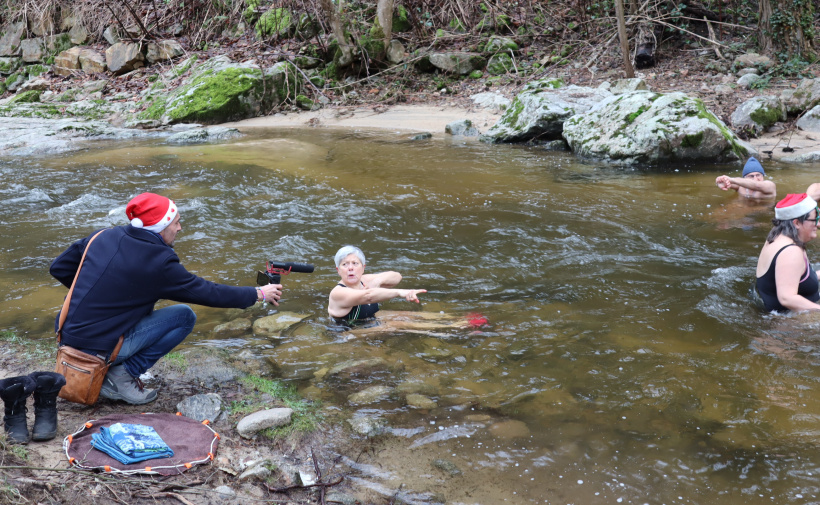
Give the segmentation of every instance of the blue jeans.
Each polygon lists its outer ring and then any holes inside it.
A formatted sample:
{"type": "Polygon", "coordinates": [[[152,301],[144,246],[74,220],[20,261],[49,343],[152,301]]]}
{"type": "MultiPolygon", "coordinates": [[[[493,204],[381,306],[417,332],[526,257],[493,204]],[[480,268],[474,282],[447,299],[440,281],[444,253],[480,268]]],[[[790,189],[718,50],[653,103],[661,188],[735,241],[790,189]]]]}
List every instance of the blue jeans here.
{"type": "Polygon", "coordinates": [[[113,365],[122,364],[127,372],[133,377],[138,377],[149,369],[162,357],[170,352],[190,334],[196,322],[196,315],[188,305],[174,305],[156,310],[143,318],[130,330],[124,334],[123,344],[113,365]]]}

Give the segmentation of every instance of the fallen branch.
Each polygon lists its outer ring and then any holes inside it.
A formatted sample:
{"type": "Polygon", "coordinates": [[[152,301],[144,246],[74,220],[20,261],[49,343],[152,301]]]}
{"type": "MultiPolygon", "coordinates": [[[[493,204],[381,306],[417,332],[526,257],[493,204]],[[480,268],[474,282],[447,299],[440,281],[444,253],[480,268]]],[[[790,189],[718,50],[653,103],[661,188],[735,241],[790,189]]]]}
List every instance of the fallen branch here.
{"type": "Polygon", "coordinates": [[[710,21],[704,16],[704,21],[706,22],[709,34],[709,38],[712,43],[716,56],[721,60],[725,60],[720,51],[719,45],[716,40],[716,36],[714,30],[710,21]]]}

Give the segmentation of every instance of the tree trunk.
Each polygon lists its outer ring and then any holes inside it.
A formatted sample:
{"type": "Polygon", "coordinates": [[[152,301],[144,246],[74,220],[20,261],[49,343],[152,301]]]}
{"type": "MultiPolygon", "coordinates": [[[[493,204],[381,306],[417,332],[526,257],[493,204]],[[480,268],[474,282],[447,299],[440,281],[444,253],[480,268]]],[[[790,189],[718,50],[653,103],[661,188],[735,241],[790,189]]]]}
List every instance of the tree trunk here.
{"type": "Polygon", "coordinates": [[[815,11],[813,0],[759,0],[759,31],[760,49],[762,53],[767,54],[783,55],[789,59],[793,57],[807,58],[813,55],[815,51],[813,41],[812,27],[815,11]]]}
{"type": "Polygon", "coordinates": [[[634,78],[634,70],[631,61],[625,21],[623,0],[615,0],[616,13],[618,25],[618,31],[623,55],[624,67],[627,78],[634,78]]]}
{"type": "Polygon", "coordinates": [[[377,18],[384,35],[384,46],[386,51],[390,44],[392,37],[392,22],[394,6],[394,0],[378,0],[377,9],[377,18]]]}
{"type": "Polygon", "coordinates": [[[339,67],[343,68],[349,66],[353,61],[353,48],[345,34],[343,16],[342,18],[343,0],[338,0],[338,8],[333,4],[333,0],[321,0],[321,5],[327,16],[333,35],[339,46],[340,54],[337,59],[334,54],[334,60],[339,67]]]}
{"type": "Polygon", "coordinates": [[[770,54],[773,46],[771,34],[770,20],[772,13],[772,9],[770,0],[759,0],[759,24],[758,26],[760,51],[764,54],[770,54]]]}

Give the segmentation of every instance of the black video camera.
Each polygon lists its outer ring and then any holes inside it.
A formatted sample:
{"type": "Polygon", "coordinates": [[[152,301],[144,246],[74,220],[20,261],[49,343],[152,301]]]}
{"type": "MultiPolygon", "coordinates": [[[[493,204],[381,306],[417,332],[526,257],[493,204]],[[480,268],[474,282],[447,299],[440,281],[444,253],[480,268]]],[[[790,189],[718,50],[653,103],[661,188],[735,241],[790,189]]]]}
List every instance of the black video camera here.
{"type": "Polygon", "coordinates": [[[292,272],[301,273],[312,273],[314,270],[314,266],[310,264],[306,264],[289,262],[284,263],[267,261],[266,271],[258,271],[256,281],[258,285],[263,286],[269,284],[281,284],[281,275],[287,275],[292,272]]]}

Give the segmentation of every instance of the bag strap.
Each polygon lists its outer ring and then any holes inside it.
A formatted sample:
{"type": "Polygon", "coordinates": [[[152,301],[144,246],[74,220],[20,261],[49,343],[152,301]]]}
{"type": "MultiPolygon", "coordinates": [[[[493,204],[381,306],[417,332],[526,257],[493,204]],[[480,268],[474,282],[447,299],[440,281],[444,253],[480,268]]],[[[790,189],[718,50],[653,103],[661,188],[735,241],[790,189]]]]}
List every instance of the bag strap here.
{"type": "MultiPolygon", "coordinates": [[[[71,297],[78,277],[88,250],[91,244],[105,229],[103,229],[97,233],[91,238],[86,246],[73,281],[68,293],[66,296],[60,315],[58,328],[56,334],[58,345],[61,340],[61,331],[66,319],[71,297]]],[[[116,358],[122,346],[125,335],[121,335],[116,346],[107,361],[108,364],[112,363],[116,358]]]]}
{"type": "Polygon", "coordinates": [[[66,319],[71,297],[73,293],[75,286],[89,247],[94,240],[105,230],[101,230],[91,238],[86,246],[80,261],[77,271],[67,294],[65,298],[63,306],[60,313],[58,328],[56,333],[58,343],[61,341],[61,333],[62,327],[66,319]]]}
{"type": "Polygon", "coordinates": [[[115,361],[120,350],[123,344],[124,339],[124,335],[120,335],[118,342],[109,358],[108,359],[106,363],[109,365],[115,361]]]}

